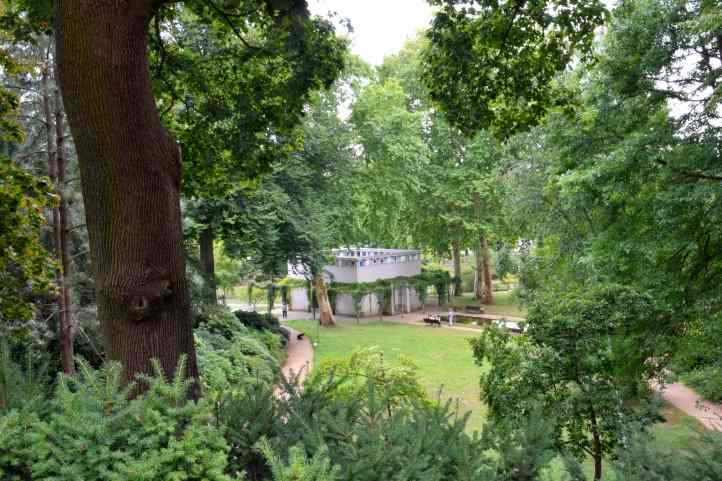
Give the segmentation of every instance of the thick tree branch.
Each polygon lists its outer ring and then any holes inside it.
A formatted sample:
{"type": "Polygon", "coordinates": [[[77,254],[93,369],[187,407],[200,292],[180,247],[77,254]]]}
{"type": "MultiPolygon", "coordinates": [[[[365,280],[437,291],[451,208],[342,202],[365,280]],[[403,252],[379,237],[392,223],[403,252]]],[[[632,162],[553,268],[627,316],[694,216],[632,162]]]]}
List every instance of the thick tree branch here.
{"type": "Polygon", "coordinates": [[[262,51],[262,48],[249,44],[241,34],[230,17],[228,13],[223,10],[214,3],[213,0],[204,0],[206,4],[208,4],[227,24],[231,29],[237,38],[248,48],[252,50],[258,51],[262,51]]]}

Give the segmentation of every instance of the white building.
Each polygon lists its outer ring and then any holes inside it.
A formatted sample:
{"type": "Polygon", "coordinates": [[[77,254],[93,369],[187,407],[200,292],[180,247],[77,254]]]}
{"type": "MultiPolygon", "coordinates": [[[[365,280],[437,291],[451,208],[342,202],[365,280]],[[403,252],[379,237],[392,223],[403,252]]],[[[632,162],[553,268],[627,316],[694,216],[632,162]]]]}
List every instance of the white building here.
{"type": "MultiPolygon", "coordinates": [[[[421,253],[417,250],[386,249],[378,248],[349,248],[331,250],[335,262],[324,267],[324,278],[326,282],[349,283],[369,283],[384,279],[391,279],[418,276],[421,272],[421,253]]],[[[421,307],[418,295],[414,289],[400,282],[398,286],[393,286],[389,314],[394,314],[413,311],[421,307]]],[[[345,315],[355,315],[351,294],[339,293],[335,301],[335,313],[345,315]]],[[[296,310],[308,310],[308,296],[304,288],[291,289],[291,309],[296,310]]],[[[361,316],[378,315],[379,307],[375,293],[368,293],[361,302],[361,316]]],[[[289,277],[301,279],[309,278],[303,266],[289,264],[289,277]]]]}

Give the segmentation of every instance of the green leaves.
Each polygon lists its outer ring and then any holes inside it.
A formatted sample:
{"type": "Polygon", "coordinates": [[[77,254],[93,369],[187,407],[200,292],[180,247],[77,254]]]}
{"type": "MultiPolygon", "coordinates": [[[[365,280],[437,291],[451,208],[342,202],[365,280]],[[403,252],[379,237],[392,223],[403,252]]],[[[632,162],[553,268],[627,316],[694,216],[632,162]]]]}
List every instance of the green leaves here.
{"type": "Polygon", "coordinates": [[[189,197],[222,198],[260,175],[269,173],[274,163],[282,162],[302,146],[301,124],[307,105],[316,91],[330,86],[344,67],[345,42],[337,37],[329,21],[288,12],[289,22],[283,21],[251,2],[245,1],[225,6],[231,10],[224,11],[212,1],[196,2],[191,0],[186,8],[175,8],[161,12],[155,34],[151,38],[153,50],[151,70],[155,75],[155,90],[161,110],[170,121],[171,130],[181,143],[184,165],[184,193],[189,197]]]}
{"type": "Polygon", "coordinates": [[[24,321],[30,320],[33,314],[32,305],[35,296],[48,293],[51,289],[55,265],[41,242],[41,229],[46,223],[43,211],[57,201],[51,193],[49,180],[37,177],[12,163],[8,158],[0,155],[0,330],[3,336],[9,335],[8,330],[18,330],[15,334],[23,335],[24,321]]]}
{"type": "MultiPolygon", "coordinates": [[[[8,336],[13,329],[19,330],[13,334],[23,335],[25,324],[32,316],[32,296],[49,293],[55,266],[41,242],[41,229],[46,223],[43,210],[54,205],[57,200],[52,194],[49,180],[34,175],[18,166],[4,155],[0,154],[0,335],[8,336]]],[[[22,138],[21,126],[9,116],[14,114],[18,105],[17,96],[0,87],[0,144],[19,142],[22,138]]],[[[0,67],[12,73],[19,67],[5,50],[0,49],[0,67]]]]}
{"type": "Polygon", "coordinates": [[[328,449],[324,446],[312,458],[308,459],[302,446],[295,446],[288,449],[288,465],[286,465],[281,457],[275,454],[270,444],[266,439],[262,439],[259,443],[258,448],[263,454],[270,467],[274,481],[333,481],[337,479],[340,472],[340,466],[331,466],[331,462],[329,458],[328,449]]]}
{"type": "Polygon", "coordinates": [[[166,381],[157,362],[155,374],[144,379],[148,384],[147,392],[131,400],[127,389],[121,387],[121,366],[110,363],[97,372],[81,361],[78,377],[61,379],[47,415],[35,416],[21,411],[0,419],[3,428],[0,441],[8,428],[13,438],[10,444],[3,442],[0,451],[0,476],[30,475],[34,479],[60,480],[73,479],[102,479],[110,481],[133,480],[204,480],[229,481],[233,478],[225,473],[228,449],[220,427],[211,422],[210,407],[204,400],[198,403],[187,400],[188,381],[182,374],[182,365],[174,378],[166,381]]]}
{"type": "Polygon", "coordinates": [[[544,415],[551,423],[555,448],[561,453],[571,453],[581,460],[587,455],[600,456],[611,453],[627,434],[631,424],[649,422],[646,412],[638,412],[632,407],[635,402],[645,401],[650,380],[660,375],[659,366],[653,363],[656,345],[651,328],[657,317],[651,298],[628,287],[610,284],[603,284],[593,287],[566,288],[563,292],[549,288],[530,305],[526,335],[515,337],[496,329],[487,330],[480,338],[471,341],[477,363],[492,366],[481,378],[482,400],[487,402],[492,419],[496,422],[524,424],[530,415],[544,415]]]}
{"type": "Polygon", "coordinates": [[[595,28],[602,23],[605,10],[600,0],[538,1],[511,0],[506,2],[487,0],[435,0],[431,3],[440,7],[427,34],[428,44],[424,51],[424,82],[428,86],[431,98],[441,107],[451,123],[468,134],[485,129],[502,139],[524,130],[538,123],[548,110],[562,101],[564,97],[554,79],[568,66],[575,54],[589,55],[595,28]]]}

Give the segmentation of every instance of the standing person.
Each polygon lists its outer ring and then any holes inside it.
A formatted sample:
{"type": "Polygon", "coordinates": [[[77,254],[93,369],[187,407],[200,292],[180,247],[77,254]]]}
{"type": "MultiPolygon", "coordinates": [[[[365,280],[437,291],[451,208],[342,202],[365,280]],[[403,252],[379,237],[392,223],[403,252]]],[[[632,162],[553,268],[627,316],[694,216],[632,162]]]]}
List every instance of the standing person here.
{"type": "Polygon", "coordinates": [[[282,303],[282,317],[285,321],[287,319],[288,311],[288,306],[286,302],[282,303]]]}
{"type": "Polygon", "coordinates": [[[449,326],[452,327],[453,327],[454,323],[454,312],[453,307],[450,307],[449,309],[448,318],[449,326]]]}

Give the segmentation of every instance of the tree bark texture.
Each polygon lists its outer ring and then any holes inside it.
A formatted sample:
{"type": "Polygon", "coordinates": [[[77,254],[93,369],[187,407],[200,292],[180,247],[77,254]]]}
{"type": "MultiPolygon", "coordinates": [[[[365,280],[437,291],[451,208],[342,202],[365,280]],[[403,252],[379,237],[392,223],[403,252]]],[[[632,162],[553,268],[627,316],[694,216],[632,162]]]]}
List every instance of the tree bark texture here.
{"type": "Polygon", "coordinates": [[[592,451],[594,463],[594,479],[599,481],[602,477],[602,449],[601,438],[598,425],[597,416],[594,408],[590,405],[589,411],[590,417],[590,422],[593,439],[592,440],[592,451]]]}
{"type": "MultiPolygon", "coordinates": [[[[102,326],[107,357],[122,362],[124,381],[152,371],[151,359],[157,359],[167,377],[174,372],[181,356],[186,356],[186,375],[197,377],[197,368],[191,321],[190,301],[185,278],[179,190],[181,169],[179,147],[162,125],[152,94],[147,55],[149,22],[153,15],[156,2],[149,0],[118,0],[111,2],[92,0],[56,0],[55,9],[59,79],[69,123],[77,148],[93,269],[95,273],[98,315],[102,326]]],[[[198,395],[197,384],[191,395],[198,395]]]]}
{"type": "MultiPolygon", "coordinates": [[[[477,242],[474,246],[475,265],[474,276],[474,298],[477,300],[481,300],[483,296],[482,292],[483,288],[482,276],[483,266],[481,247],[481,243],[477,242]]],[[[478,221],[480,221],[481,209],[481,202],[479,192],[474,192],[473,196],[474,210],[478,221]]]]}
{"type": "Polygon", "coordinates": [[[331,326],[335,326],[334,318],[331,306],[329,301],[327,288],[323,280],[322,276],[316,276],[313,281],[315,293],[316,293],[317,303],[319,307],[319,321],[321,325],[329,327],[331,326]]]}
{"type": "Polygon", "coordinates": [[[60,287],[65,312],[64,321],[60,326],[59,338],[64,370],[67,374],[72,374],[74,370],[74,350],[75,324],[73,320],[73,314],[71,296],[71,280],[70,229],[70,217],[67,199],[65,192],[66,176],[65,178],[67,160],[65,144],[64,112],[60,92],[57,86],[54,91],[55,122],[55,145],[57,173],[57,192],[59,196],[59,206],[58,206],[60,225],[59,232],[59,250],[60,270],[62,274],[62,283],[60,287]]]}
{"type": "Polygon", "coordinates": [[[452,256],[453,260],[454,276],[460,281],[454,284],[454,296],[458,296],[462,294],[462,284],[461,280],[462,274],[461,265],[460,240],[452,240],[452,256]]]}
{"type": "Polygon", "coordinates": [[[212,226],[209,225],[200,232],[199,239],[199,254],[201,267],[205,282],[205,293],[208,303],[217,304],[217,297],[215,277],[215,265],[213,245],[215,238],[215,234],[212,226]]]}
{"type": "Polygon", "coordinates": [[[490,260],[487,241],[485,237],[481,234],[479,242],[479,248],[482,260],[482,265],[484,285],[483,294],[483,302],[486,304],[493,304],[493,291],[491,271],[490,260]]]}
{"type": "Polygon", "coordinates": [[[483,260],[480,248],[478,244],[474,249],[475,255],[474,284],[474,298],[477,300],[483,300],[483,280],[482,276],[483,270],[483,260]]]}

